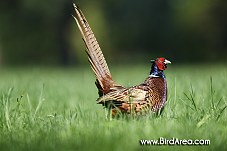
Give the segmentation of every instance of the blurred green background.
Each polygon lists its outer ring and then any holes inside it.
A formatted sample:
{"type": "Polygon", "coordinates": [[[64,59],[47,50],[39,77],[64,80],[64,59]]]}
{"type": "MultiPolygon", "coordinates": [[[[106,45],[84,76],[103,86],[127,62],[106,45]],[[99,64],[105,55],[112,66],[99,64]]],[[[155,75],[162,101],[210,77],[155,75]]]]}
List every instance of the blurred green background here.
{"type": "MultiPolygon", "coordinates": [[[[216,62],[225,62],[227,59],[227,1],[225,0],[127,0],[101,0],[97,1],[81,0],[73,1],[77,3],[83,11],[89,22],[99,42],[108,62],[117,64],[126,63],[145,63],[149,60],[162,56],[167,58],[176,63],[193,63],[216,62]]],[[[43,1],[37,0],[0,0],[0,62],[1,66],[35,65],[58,65],[63,66],[87,64],[85,50],[79,31],[75,22],[71,16],[74,12],[72,5],[72,0],[47,0],[43,1]]]]}

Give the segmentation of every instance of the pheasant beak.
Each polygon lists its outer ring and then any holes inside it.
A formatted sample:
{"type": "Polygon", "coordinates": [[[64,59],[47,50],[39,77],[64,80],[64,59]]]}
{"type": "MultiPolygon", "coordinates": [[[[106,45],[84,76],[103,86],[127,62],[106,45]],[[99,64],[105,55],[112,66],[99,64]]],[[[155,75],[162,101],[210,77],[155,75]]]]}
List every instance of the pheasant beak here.
{"type": "Polygon", "coordinates": [[[171,64],[171,62],[169,60],[165,59],[164,64],[171,64]]]}

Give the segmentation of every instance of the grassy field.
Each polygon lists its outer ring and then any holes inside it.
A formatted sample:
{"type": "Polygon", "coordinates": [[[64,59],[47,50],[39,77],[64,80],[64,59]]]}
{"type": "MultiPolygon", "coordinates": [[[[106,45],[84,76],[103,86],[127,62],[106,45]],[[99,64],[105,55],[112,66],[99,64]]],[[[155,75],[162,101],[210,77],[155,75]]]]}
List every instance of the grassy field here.
{"type": "MultiPolygon", "coordinates": [[[[112,119],[106,119],[106,112],[101,105],[97,105],[95,101],[98,95],[94,82],[94,77],[89,67],[83,68],[75,68],[63,69],[53,68],[1,69],[0,74],[0,148],[1,151],[19,150],[23,151],[28,150],[56,151],[93,150],[105,151],[110,150],[197,150],[227,150],[227,80],[227,67],[223,65],[210,65],[178,66],[170,65],[166,72],[168,83],[168,101],[162,115],[156,116],[152,114],[136,119],[132,118],[112,119]],[[210,145],[199,145],[195,146],[183,145],[179,146],[175,145],[170,146],[166,145],[141,145],[139,140],[144,139],[158,139],[161,137],[168,139],[174,138],[183,139],[210,139],[210,145]]],[[[110,67],[114,78],[118,83],[128,86],[140,83],[146,78],[149,71],[149,65],[141,66],[110,67]]]]}

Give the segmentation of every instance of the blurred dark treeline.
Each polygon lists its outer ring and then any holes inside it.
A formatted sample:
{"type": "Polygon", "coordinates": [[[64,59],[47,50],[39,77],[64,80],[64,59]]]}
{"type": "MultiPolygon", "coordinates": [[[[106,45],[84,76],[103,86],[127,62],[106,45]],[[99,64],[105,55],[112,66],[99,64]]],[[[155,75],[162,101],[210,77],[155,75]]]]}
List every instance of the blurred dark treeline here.
{"type": "Polygon", "coordinates": [[[76,2],[83,11],[89,22],[101,46],[107,60],[113,63],[125,63],[146,62],[151,59],[162,56],[168,58],[174,62],[185,63],[218,61],[223,62],[227,61],[227,1],[225,0],[128,0],[101,0],[97,1],[81,0],[74,1],[70,0],[47,0],[43,1],[37,0],[0,0],[0,65],[71,65],[84,63],[86,56],[84,50],[85,48],[81,39],[81,36],[75,22],[72,17],[73,12],[72,2],[76,2]]]}

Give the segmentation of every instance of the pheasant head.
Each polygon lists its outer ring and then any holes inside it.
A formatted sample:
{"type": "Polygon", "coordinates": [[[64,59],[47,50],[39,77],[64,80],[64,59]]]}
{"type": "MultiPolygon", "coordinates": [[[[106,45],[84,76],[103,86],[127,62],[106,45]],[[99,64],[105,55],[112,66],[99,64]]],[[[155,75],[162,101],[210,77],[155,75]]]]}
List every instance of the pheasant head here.
{"type": "Polygon", "coordinates": [[[172,63],[168,60],[162,57],[160,58],[158,58],[154,60],[151,60],[152,64],[152,65],[149,77],[161,77],[165,78],[164,72],[163,71],[167,68],[167,64],[171,64],[172,63]]]}

